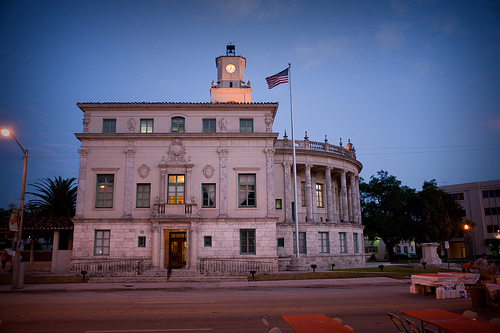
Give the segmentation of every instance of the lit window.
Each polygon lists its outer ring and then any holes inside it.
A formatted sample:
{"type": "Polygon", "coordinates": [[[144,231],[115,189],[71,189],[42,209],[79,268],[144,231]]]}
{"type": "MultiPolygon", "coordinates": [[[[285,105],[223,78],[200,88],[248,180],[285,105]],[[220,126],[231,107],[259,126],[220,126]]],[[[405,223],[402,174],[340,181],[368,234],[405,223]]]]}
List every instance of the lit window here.
{"type": "Polygon", "coordinates": [[[238,174],[239,190],[239,207],[256,207],[256,174],[238,174]]]}
{"type": "Polygon", "coordinates": [[[202,132],[205,133],[216,133],[216,119],[203,119],[203,125],[202,132]]]}
{"type": "Polygon", "coordinates": [[[280,210],[282,209],[282,199],[276,199],[275,202],[275,209],[280,210]]]}
{"type": "Polygon", "coordinates": [[[323,204],[323,185],[321,184],[316,184],[316,191],[317,207],[321,208],[324,207],[323,204]]]}
{"type": "Polygon", "coordinates": [[[98,174],[97,177],[96,193],[96,197],[95,208],[113,208],[113,201],[114,179],[114,175],[110,174],[98,174]]]}
{"type": "Polygon", "coordinates": [[[256,254],[255,237],[255,229],[241,229],[240,232],[240,253],[243,254],[256,254]]]}
{"type": "Polygon", "coordinates": [[[149,184],[137,184],[136,208],[149,208],[150,206],[150,197],[151,185],[149,184]]]}
{"type": "Polygon", "coordinates": [[[202,207],[216,207],[216,185],[214,184],[202,184],[202,207]]]}
{"type": "Polygon", "coordinates": [[[140,133],[153,133],[153,126],[154,122],[153,119],[141,119],[140,122],[140,133]]]}
{"type": "Polygon", "coordinates": [[[94,251],[94,255],[99,256],[105,256],[109,255],[110,245],[110,230],[96,230],[95,233],[94,251]]]}
{"type": "Polygon", "coordinates": [[[171,121],[171,132],[176,133],[184,133],[185,131],[185,121],[183,117],[173,117],[171,121]]]}
{"type": "Polygon", "coordinates": [[[169,175],[168,178],[168,203],[171,204],[182,204],[184,203],[185,177],[184,175],[169,175]]]}
{"type": "Polygon", "coordinates": [[[253,133],[253,119],[240,119],[240,133],[253,133]]]}
{"type": "Polygon", "coordinates": [[[115,133],[116,131],[116,119],[103,119],[103,124],[102,133],[115,133]]]}
{"type": "Polygon", "coordinates": [[[302,207],[305,207],[306,205],[306,197],[305,199],[306,193],[305,189],[306,187],[305,182],[301,182],[301,195],[302,207]]]}

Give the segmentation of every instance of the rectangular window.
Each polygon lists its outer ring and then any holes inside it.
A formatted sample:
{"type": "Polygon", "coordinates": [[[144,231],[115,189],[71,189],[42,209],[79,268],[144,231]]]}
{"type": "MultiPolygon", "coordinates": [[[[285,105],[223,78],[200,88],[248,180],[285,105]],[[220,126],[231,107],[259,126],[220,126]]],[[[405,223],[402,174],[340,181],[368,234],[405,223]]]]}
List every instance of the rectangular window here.
{"type": "Polygon", "coordinates": [[[137,184],[136,206],[136,208],[149,208],[150,206],[150,199],[151,185],[149,184],[137,184]]]}
{"type": "Polygon", "coordinates": [[[455,201],[464,200],[464,194],[462,193],[454,193],[456,194],[452,194],[452,196],[455,201]]]}
{"type": "Polygon", "coordinates": [[[395,249],[396,254],[401,254],[401,247],[400,246],[396,246],[395,249]]]}
{"type": "Polygon", "coordinates": [[[99,256],[105,256],[109,255],[110,245],[110,230],[95,230],[94,254],[94,255],[99,256]]]}
{"type": "Polygon", "coordinates": [[[185,175],[168,175],[168,204],[184,204],[185,182],[185,175]]]}
{"type": "Polygon", "coordinates": [[[302,207],[305,207],[306,205],[306,193],[305,189],[306,187],[305,182],[301,182],[301,195],[302,207]]]}
{"type": "Polygon", "coordinates": [[[359,253],[359,240],[358,233],[353,233],[353,241],[354,253],[359,253]]]}
{"type": "Polygon", "coordinates": [[[278,238],[277,241],[277,246],[280,247],[284,247],[284,238],[278,238]]]}
{"type": "Polygon", "coordinates": [[[240,232],[240,254],[256,254],[255,237],[255,229],[241,229],[240,232]]]}
{"type": "Polygon", "coordinates": [[[238,174],[239,194],[239,207],[256,207],[256,174],[238,174]]]}
{"type": "Polygon", "coordinates": [[[212,236],[204,236],[204,247],[212,247],[212,236]]]}
{"type": "Polygon", "coordinates": [[[497,190],[486,190],[482,192],[483,196],[483,198],[489,198],[500,197],[500,189],[495,189],[497,190]]]}
{"type": "Polygon", "coordinates": [[[138,239],[138,247],[146,247],[146,237],[144,236],[139,236],[138,239]]]}
{"type": "Polygon", "coordinates": [[[323,184],[316,184],[316,193],[317,207],[319,208],[323,208],[323,184]]]}
{"type": "Polygon", "coordinates": [[[330,253],[329,244],[329,233],[327,232],[319,232],[319,253],[330,253]]]}
{"type": "Polygon", "coordinates": [[[408,252],[408,246],[404,246],[403,249],[404,253],[407,254],[408,252]]]}
{"type": "Polygon", "coordinates": [[[102,133],[115,133],[116,131],[116,119],[103,119],[103,124],[102,133]]]}
{"type": "Polygon", "coordinates": [[[141,119],[140,122],[140,133],[153,133],[153,127],[154,123],[153,119],[141,119]]]}
{"type": "Polygon", "coordinates": [[[95,208],[112,208],[113,206],[114,177],[114,174],[98,174],[97,176],[96,193],[96,197],[95,208]]]}
{"type": "Polygon", "coordinates": [[[171,132],[176,133],[184,133],[185,131],[185,121],[183,117],[173,117],[171,121],[171,132]]]}
{"type": "MultiPolygon", "coordinates": [[[[307,254],[306,235],[306,233],[304,232],[299,232],[299,253],[302,254],[307,254]]],[[[296,234],[294,231],[293,235],[294,245],[294,253],[296,253],[296,234]]]]}
{"type": "Polygon", "coordinates": [[[339,233],[340,247],[340,253],[347,253],[347,243],[346,234],[345,232],[341,232],[339,233]]]}
{"type": "Polygon", "coordinates": [[[240,119],[240,133],[253,133],[253,119],[240,119]]]}
{"type": "Polygon", "coordinates": [[[216,133],[216,119],[203,119],[202,122],[202,132],[205,133],[216,133]]]}
{"type": "Polygon", "coordinates": [[[213,208],[216,207],[216,184],[202,184],[202,207],[209,207],[213,208]]]}
{"type": "Polygon", "coordinates": [[[276,199],[275,202],[275,209],[280,210],[282,209],[282,199],[276,199]]]}

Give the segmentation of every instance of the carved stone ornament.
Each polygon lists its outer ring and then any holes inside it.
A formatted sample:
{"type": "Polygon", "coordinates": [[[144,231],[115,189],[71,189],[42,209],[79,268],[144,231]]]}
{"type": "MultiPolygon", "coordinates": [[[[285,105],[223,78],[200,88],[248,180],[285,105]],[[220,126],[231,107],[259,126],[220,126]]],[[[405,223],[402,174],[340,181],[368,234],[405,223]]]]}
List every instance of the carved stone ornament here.
{"type": "Polygon", "coordinates": [[[128,121],[128,126],[129,132],[134,132],[136,127],[136,120],[135,122],[134,118],[130,118],[128,121]]]}
{"type": "Polygon", "coordinates": [[[215,169],[210,165],[206,165],[203,169],[203,173],[205,177],[205,178],[210,179],[214,174],[215,169]]]}
{"type": "Polygon", "coordinates": [[[172,142],[169,148],[168,153],[168,162],[185,162],[184,154],[185,155],[186,154],[185,149],[183,146],[181,139],[177,138],[172,141],[172,142]]]}
{"type": "Polygon", "coordinates": [[[144,179],[145,178],[149,175],[150,171],[150,169],[147,165],[143,164],[138,169],[138,173],[140,177],[144,179]]]}

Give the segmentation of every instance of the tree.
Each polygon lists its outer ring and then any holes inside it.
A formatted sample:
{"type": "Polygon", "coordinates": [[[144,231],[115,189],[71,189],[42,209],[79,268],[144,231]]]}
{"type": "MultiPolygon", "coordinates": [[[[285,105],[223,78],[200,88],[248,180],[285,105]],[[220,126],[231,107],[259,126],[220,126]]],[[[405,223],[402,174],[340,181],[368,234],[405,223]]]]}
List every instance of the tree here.
{"type": "Polygon", "coordinates": [[[420,243],[429,241],[440,242],[450,239],[452,236],[460,233],[463,222],[463,218],[462,207],[455,201],[451,195],[438,188],[435,180],[428,181],[430,182],[425,181],[422,187],[422,191],[418,193],[421,206],[421,211],[416,236],[416,241],[420,243]]]}
{"type": "Polygon", "coordinates": [[[379,237],[382,239],[386,246],[390,260],[394,260],[394,248],[400,241],[413,239],[415,234],[415,228],[419,210],[418,200],[418,196],[415,190],[405,186],[401,186],[401,182],[394,176],[388,175],[387,171],[382,170],[378,172],[378,177],[371,176],[369,183],[361,183],[360,187],[362,211],[362,220],[365,227],[365,234],[372,241],[379,237]]]}
{"type": "Polygon", "coordinates": [[[33,195],[38,198],[29,201],[27,205],[34,207],[33,212],[36,215],[41,216],[64,217],[70,217],[74,216],[76,203],[76,198],[77,188],[74,183],[76,178],[63,179],[60,177],[54,177],[54,180],[47,178],[42,179],[41,181],[31,185],[39,191],[37,192],[26,192],[29,194],[33,195]]]}

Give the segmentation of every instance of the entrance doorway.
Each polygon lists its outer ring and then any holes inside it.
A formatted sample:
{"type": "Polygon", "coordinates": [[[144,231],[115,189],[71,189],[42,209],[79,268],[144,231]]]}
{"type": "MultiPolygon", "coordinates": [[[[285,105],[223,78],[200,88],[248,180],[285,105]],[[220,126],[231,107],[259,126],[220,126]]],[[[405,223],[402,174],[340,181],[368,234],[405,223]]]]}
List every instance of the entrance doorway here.
{"type": "Polygon", "coordinates": [[[166,263],[167,268],[169,266],[173,269],[180,269],[185,268],[186,264],[187,251],[186,232],[185,230],[177,231],[173,231],[165,230],[165,239],[168,239],[168,253],[166,256],[168,259],[166,263]]]}

